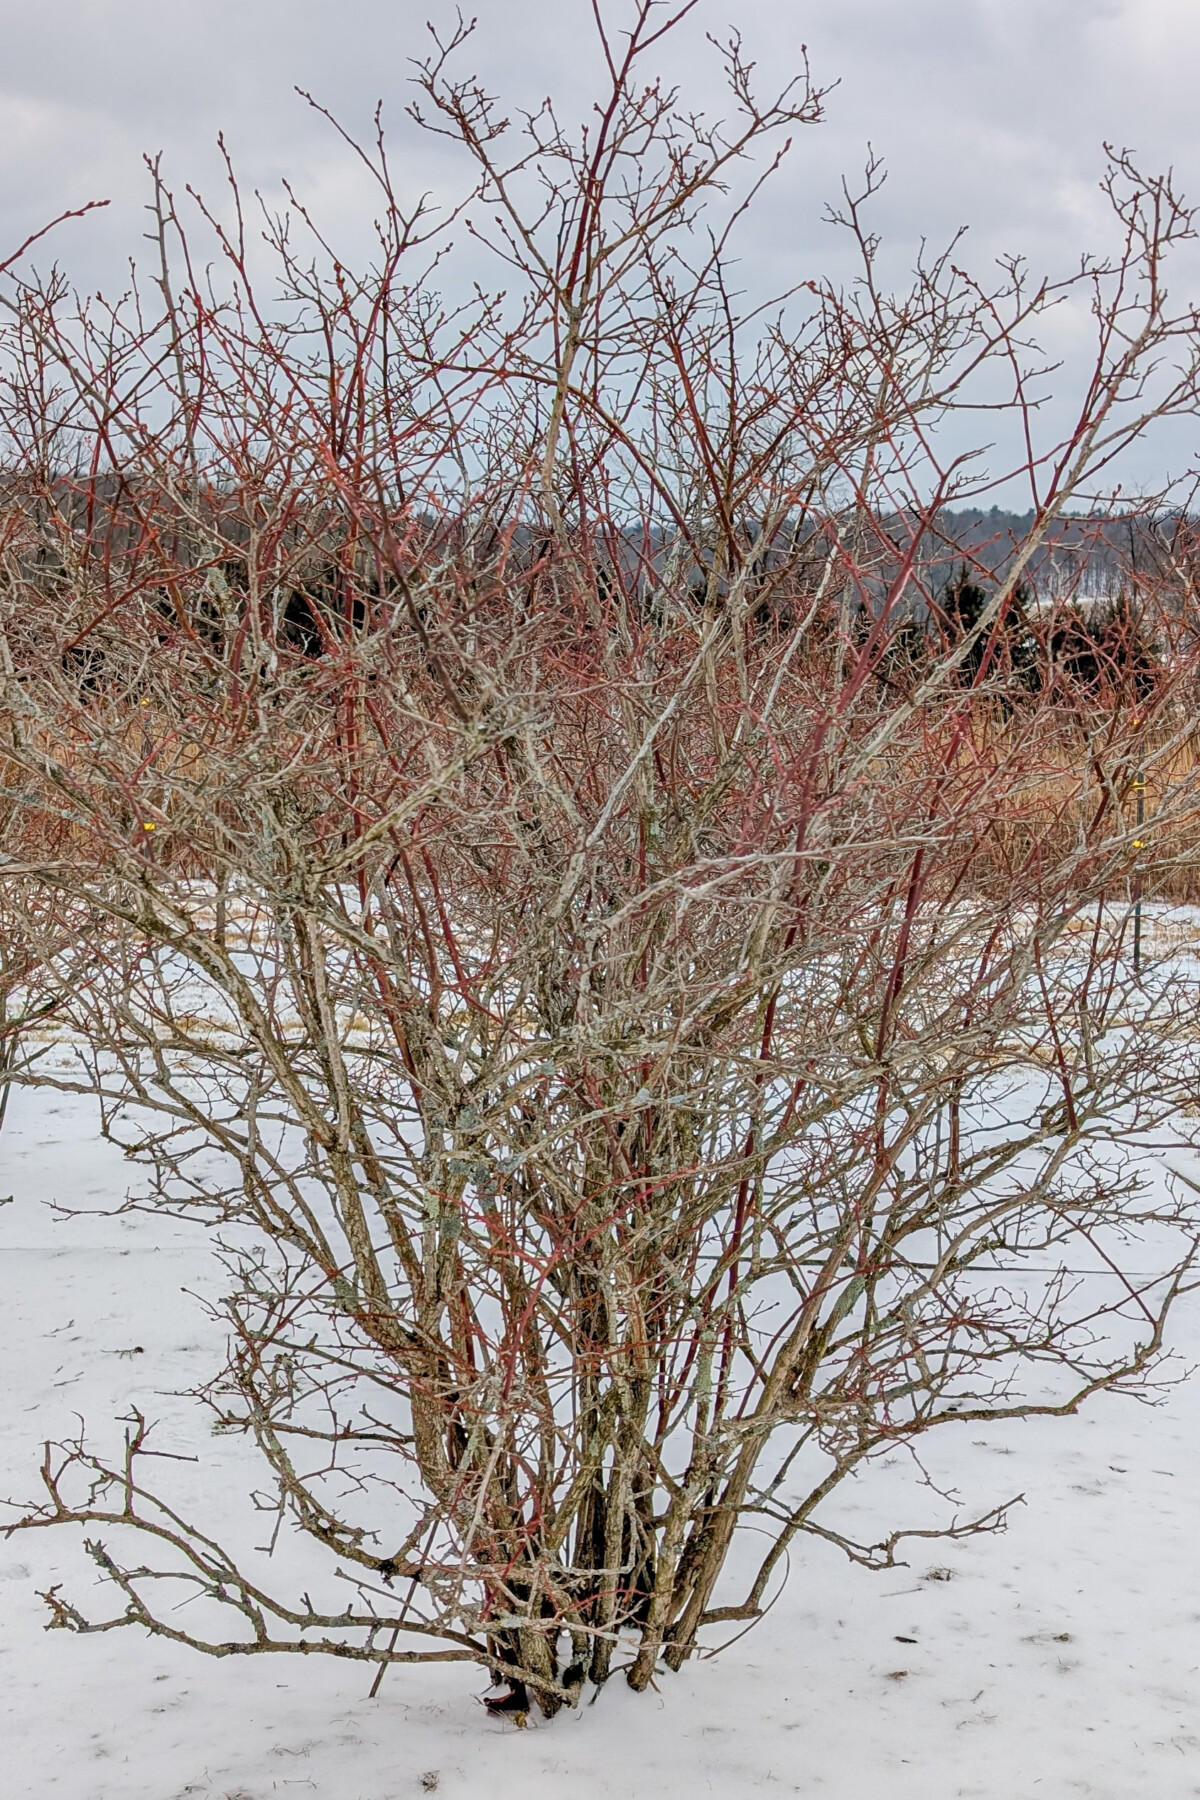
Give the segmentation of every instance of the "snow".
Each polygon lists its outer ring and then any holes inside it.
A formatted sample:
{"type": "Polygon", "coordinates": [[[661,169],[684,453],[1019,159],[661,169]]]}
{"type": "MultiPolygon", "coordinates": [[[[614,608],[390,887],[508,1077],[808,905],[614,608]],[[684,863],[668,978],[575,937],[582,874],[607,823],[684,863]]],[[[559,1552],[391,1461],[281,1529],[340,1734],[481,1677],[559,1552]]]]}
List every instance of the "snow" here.
{"type": "MultiPolygon", "coordinates": [[[[594,1704],[522,1732],[484,1715],[476,1669],[391,1669],[376,1700],[367,1699],[371,1671],[325,1659],[204,1659],[128,1630],[88,1638],[46,1631],[35,1589],[61,1580],[68,1595],[92,1599],[92,1567],[70,1535],[28,1534],[0,1543],[0,1661],[7,1796],[91,1800],[265,1800],[265,1796],[392,1800],[433,1791],[452,1800],[687,1800],[800,1793],[835,1800],[927,1800],[1200,1795],[1200,1378],[1171,1388],[1160,1406],[1100,1397],[1078,1418],[946,1430],[922,1452],[930,1476],[978,1508],[1024,1493],[1006,1534],[953,1543],[913,1541],[907,1567],[871,1575],[815,1539],[803,1541],[772,1613],[718,1658],[693,1664],[640,1698],[614,1680],[594,1704]]],[[[162,1422],[162,1448],[203,1454],[191,1481],[195,1515],[242,1531],[257,1470],[244,1443],[209,1436],[206,1414],[184,1395],[212,1366],[216,1330],[198,1298],[215,1280],[204,1237],[154,1219],[55,1218],[47,1202],[100,1206],[124,1195],[130,1173],[82,1103],[48,1093],[14,1093],[0,1148],[0,1232],[0,1347],[3,1357],[1,1493],[33,1498],[42,1437],[68,1435],[83,1415],[96,1442],[113,1444],[131,1402],[162,1422]]],[[[853,1484],[840,1519],[858,1537],[945,1512],[909,1459],[899,1455],[853,1484]]],[[[1183,1363],[1200,1360],[1200,1305],[1178,1313],[1174,1338],[1183,1363]]]]}

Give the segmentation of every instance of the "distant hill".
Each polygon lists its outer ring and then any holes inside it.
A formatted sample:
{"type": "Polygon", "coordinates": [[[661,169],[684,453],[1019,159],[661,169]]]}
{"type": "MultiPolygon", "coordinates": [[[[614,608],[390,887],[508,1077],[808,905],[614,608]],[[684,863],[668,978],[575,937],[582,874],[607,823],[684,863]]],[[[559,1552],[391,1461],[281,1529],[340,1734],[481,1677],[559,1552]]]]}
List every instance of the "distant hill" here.
{"type": "MultiPolygon", "coordinates": [[[[1130,568],[1159,566],[1175,521],[1168,516],[1158,523],[1130,516],[1067,515],[1056,521],[1028,566],[1030,584],[1049,593],[1077,593],[1083,598],[1113,593],[1127,580],[1130,568]]],[[[926,534],[920,559],[931,575],[944,565],[948,574],[964,557],[997,577],[1005,572],[1018,545],[1025,539],[1035,519],[1032,509],[1022,513],[995,508],[949,508],[939,515],[937,530],[926,534]]]]}

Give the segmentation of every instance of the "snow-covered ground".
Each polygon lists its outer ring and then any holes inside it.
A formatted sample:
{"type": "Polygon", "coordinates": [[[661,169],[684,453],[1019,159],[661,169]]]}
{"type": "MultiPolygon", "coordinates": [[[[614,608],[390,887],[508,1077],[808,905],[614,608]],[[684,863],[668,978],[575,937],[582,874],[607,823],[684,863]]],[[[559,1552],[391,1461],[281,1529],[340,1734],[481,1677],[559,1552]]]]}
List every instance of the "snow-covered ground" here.
{"type": "MultiPolygon", "coordinates": [[[[1128,1800],[1200,1795],[1200,1375],[1153,1409],[1127,1399],[1100,1399],[1080,1418],[947,1433],[928,1446],[929,1471],[978,1507],[1024,1492],[1007,1534],[947,1545],[915,1543],[908,1568],[870,1575],[814,1539],[801,1544],[786,1588],[767,1619],[719,1658],[694,1664],[641,1698],[614,1681],[595,1704],[523,1732],[485,1716],[474,1669],[390,1670],[377,1700],[367,1699],[370,1672],[324,1659],[202,1659],[126,1630],[87,1638],[46,1631],[35,1589],[60,1580],[69,1594],[89,1594],[92,1566],[68,1537],[29,1534],[0,1543],[0,1687],[4,1700],[0,1792],[14,1800],[259,1800],[271,1795],[343,1800],[399,1800],[433,1790],[453,1800],[689,1800],[798,1793],[836,1800],[1013,1800],[1082,1795],[1128,1800]]],[[[54,1220],[45,1203],[100,1204],[124,1194],[129,1170],[96,1136],[87,1107],[49,1095],[14,1094],[0,1149],[0,1253],[3,1441],[0,1493],[33,1496],[42,1437],[67,1434],[83,1414],[97,1442],[114,1443],[131,1400],[163,1422],[162,1448],[205,1452],[196,1480],[196,1515],[244,1514],[255,1466],[242,1443],[209,1437],[206,1414],[179,1396],[211,1367],[214,1330],[195,1295],[213,1281],[203,1241],[158,1221],[54,1220]]],[[[936,1505],[903,1457],[857,1482],[842,1511],[854,1534],[928,1520],[936,1505]]],[[[1200,1364],[1200,1296],[1177,1315],[1176,1346],[1200,1364]]]]}

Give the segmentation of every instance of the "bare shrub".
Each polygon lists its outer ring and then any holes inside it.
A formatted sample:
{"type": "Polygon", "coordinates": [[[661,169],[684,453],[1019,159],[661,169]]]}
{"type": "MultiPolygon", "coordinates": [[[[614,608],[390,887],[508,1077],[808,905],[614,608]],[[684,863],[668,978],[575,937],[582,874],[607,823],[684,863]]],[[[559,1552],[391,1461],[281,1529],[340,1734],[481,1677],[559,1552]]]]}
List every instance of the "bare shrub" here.
{"type": "MultiPolygon", "coordinates": [[[[155,166],[161,298],[79,307],[60,282],[19,281],[8,297],[3,386],[4,939],[22,961],[21,1016],[51,1001],[80,1049],[75,1069],[10,1059],[13,1078],[99,1096],[106,1129],[149,1173],[128,1203],[206,1222],[225,1248],[230,1358],[208,1393],[219,1427],[252,1436],[279,1522],[310,1535],[351,1585],[345,1604],[282,1597],[149,1478],[141,1419],[115,1462],[78,1440],[47,1449],[46,1494],[21,1527],[82,1525],[125,1610],[93,1621],[55,1589],[53,1623],[84,1632],[130,1623],[218,1655],[262,1651],[478,1663],[509,1685],[497,1708],[552,1712],[621,1665],[635,1689],[687,1658],[713,1627],[758,1618],[798,1532],[825,1536],[871,1567],[889,1564],[906,1534],[854,1544],[824,1504],[853,1470],[940,1424],[1073,1409],[1099,1389],[1144,1384],[1198,1241],[1194,1196],[1142,1185],[1129,1154],[1195,1091],[1191,1021],[1171,965],[1133,977],[1127,945],[1129,878],[1195,821],[1194,654],[1186,511],[1145,505],[1162,560],[1138,571],[1137,691],[1052,661],[1053,618],[1023,660],[1005,653],[1013,600],[1062,510],[1083,510],[1123,444],[1195,398],[1196,321],[1169,310],[1160,267],[1192,221],[1169,187],[1117,159],[1107,177],[1121,248],[1059,288],[1031,286],[1016,265],[985,290],[941,258],[897,297],[881,291],[862,196],[842,209],[864,259],[858,287],[812,286],[785,315],[739,314],[724,263],[748,156],[820,114],[806,83],[761,103],[736,43],[726,51],[733,123],[708,125],[638,73],[658,25],[646,3],[585,136],[541,112],[516,133],[439,52],[420,77],[428,118],[468,150],[508,292],[453,308],[434,297],[428,269],[453,221],[401,211],[380,142],[362,155],[381,192],[378,258],[364,276],[268,220],[282,296],[261,296],[241,233],[210,218],[230,281],[215,299],[155,166]],[[926,547],[973,465],[937,451],[944,431],[1005,373],[1029,437],[1034,523],[964,627],[896,663],[901,634],[938,614],[926,547]],[[1095,306],[1098,360],[1070,437],[1039,448],[1029,395],[1040,313],[1079,292],[1095,306]],[[756,1567],[733,1589],[729,1552],[748,1526],[756,1567]],[[1138,772],[1154,781],[1154,826],[1133,825],[1138,772]],[[158,1561],[127,1560],[131,1533],[158,1561]]],[[[1002,1510],[915,1533],[949,1535],[999,1524],[1002,1510]]]]}

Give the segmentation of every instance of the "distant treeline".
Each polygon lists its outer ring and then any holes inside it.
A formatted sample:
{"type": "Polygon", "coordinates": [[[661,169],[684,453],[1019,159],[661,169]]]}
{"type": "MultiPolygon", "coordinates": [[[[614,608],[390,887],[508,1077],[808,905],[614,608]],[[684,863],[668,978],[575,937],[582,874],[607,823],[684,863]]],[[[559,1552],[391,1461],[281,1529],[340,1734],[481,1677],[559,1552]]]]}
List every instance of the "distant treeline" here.
{"type": "MultiPolygon", "coordinates": [[[[1042,546],[1035,553],[1025,571],[1026,581],[1039,598],[1114,599],[1136,573],[1159,572],[1179,523],[1178,515],[1165,514],[1158,518],[1131,514],[1123,516],[1066,515],[1053,523],[1042,546]]],[[[1021,513],[993,507],[987,510],[975,508],[947,509],[938,515],[936,529],[923,535],[919,560],[935,587],[945,585],[965,558],[981,574],[1003,577],[1017,547],[1026,540],[1036,518],[1032,510],[1021,513]]]]}

